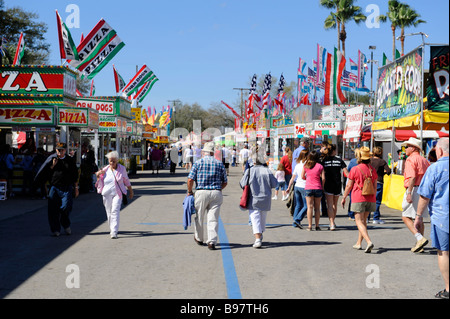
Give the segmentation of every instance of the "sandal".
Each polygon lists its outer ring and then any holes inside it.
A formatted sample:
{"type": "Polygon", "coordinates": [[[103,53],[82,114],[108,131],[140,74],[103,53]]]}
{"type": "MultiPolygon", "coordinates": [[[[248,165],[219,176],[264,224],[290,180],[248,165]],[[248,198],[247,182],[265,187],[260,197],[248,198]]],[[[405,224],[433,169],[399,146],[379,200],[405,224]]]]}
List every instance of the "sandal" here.
{"type": "Polygon", "coordinates": [[[316,226],[315,229],[316,231],[320,231],[322,229],[318,226],[316,226]]]}
{"type": "Polygon", "coordinates": [[[311,225],[310,227],[309,225],[307,228],[307,231],[311,231],[312,229],[311,225]]]}
{"type": "Polygon", "coordinates": [[[445,299],[449,299],[449,292],[444,289],[444,290],[438,292],[435,296],[436,298],[445,299]]]}

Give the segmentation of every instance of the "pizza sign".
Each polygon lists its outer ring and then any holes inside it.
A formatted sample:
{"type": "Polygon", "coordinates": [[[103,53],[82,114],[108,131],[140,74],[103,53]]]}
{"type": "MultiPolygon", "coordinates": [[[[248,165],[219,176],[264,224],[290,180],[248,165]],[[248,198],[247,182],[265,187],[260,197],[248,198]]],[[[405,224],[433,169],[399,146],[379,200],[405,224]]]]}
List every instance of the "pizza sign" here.
{"type": "Polygon", "coordinates": [[[54,107],[27,107],[4,107],[0,108],[0,124],[5,124],[9,125],[13,124],[18,125],[54,125],[54,107]]]}
{"type": "Polygon", "coordinates": [[[88,117],[86,109],[72,108],[66,108],[60,107],[58,111],[58,123],[59,125],[82,126],[87,126],[87,121],[88,117]]]}

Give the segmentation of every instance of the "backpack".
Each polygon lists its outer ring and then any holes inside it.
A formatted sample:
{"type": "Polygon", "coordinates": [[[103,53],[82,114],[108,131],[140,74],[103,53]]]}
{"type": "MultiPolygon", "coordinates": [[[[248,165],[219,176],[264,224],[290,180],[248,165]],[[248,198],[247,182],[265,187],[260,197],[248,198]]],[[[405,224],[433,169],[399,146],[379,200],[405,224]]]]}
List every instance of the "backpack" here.
{"type": "Polygon", "coordinates": [[[364,182],[362,187],[359,186],[362,192],[362,195],[365,196],[370,195],[374,195],[376,194],[376,190],[372,179],[372,171],[369,167],[370,175],[371,176],[364,176],[364,174],[362,170],[358,165],[357,167],[359,168],[363,176],[364,182]]]}

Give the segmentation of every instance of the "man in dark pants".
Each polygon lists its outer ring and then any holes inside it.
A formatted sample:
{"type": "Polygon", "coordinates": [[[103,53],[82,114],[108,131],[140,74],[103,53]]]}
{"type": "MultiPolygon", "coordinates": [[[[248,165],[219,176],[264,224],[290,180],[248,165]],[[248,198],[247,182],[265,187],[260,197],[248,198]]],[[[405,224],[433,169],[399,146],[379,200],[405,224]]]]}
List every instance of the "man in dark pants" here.
{"type": "Polygon", "coordinates": [[[77,197],[79,193],[78,188],[78,170],[75,161],[72,157],[66,155],[66,143],[59,143],[57,146],[56,154],[50,156],[48,160],[43,164],[44,166],[38,174],[40,178],[44,178],[50,180],[50,188],[48,196],[48,219],[51,231],[54,237],[60,236],[61,226],[67,235],[71,234],[71,224],[69,216],[72,209],[73,199],[73,194],[77,197]]]}

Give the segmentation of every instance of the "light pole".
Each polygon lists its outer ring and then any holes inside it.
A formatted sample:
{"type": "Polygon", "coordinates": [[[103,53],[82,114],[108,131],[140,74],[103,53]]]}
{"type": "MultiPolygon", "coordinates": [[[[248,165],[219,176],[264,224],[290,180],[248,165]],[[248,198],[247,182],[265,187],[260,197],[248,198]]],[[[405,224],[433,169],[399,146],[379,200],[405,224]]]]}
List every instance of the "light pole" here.
{"type": "Polygon", "coordinates": [[[173,103],[173,132],[175,129],[175,123],[176,125],[175,119],[176,107],[176,103],[180,103],[182,102],[178,99],[174,100],[168,100],[168,102],[173,103]]]}
{"type": "Polygon", "coordinates": [[[233,90],[240,90],[241,92],[241,96],[240,113],[241,117],[244,118],[243,109],[243,91],[246,90],[250,90],[253,88],[233,88],[233,90]]]}
{"type": "Polygon", "coordinates": [[[371,50],[371,57],[370,61],[371,65],[371,88],[370,90],[372,93],[373,89],[373,62],[372,64],[373,58],[373,53],[376,48],[376,46],[371,46],[373,45],[369,46],[369,50],[371,50]]]}
{"type": "MultiPolygon", "coordinates": [[[[421,92],[419,98],[421,106],[421,110],[420,112],[421,116],[420,125],[420,140],[422,144],[423,142],[423,128],[424,116],[423,111],[424,113],[423,94],[423,90],[424,72],[424,68],[425,48],[425,44],[426,46],[425,40],[425,36],[426,38],[430,37],[425,33],[421,32],[415,32],[417,33],[412,33],[405,35],[404,36],[404,37],[408,36],[421,35],[422,39],[421,50],[422,48],[422,55],[421,66],[422,70],[421,79],[421,83],[420,88],[421,86],[421,92]]],[[[398,40],[402,37],[400,36],[396,38],[398,40]]]]}

